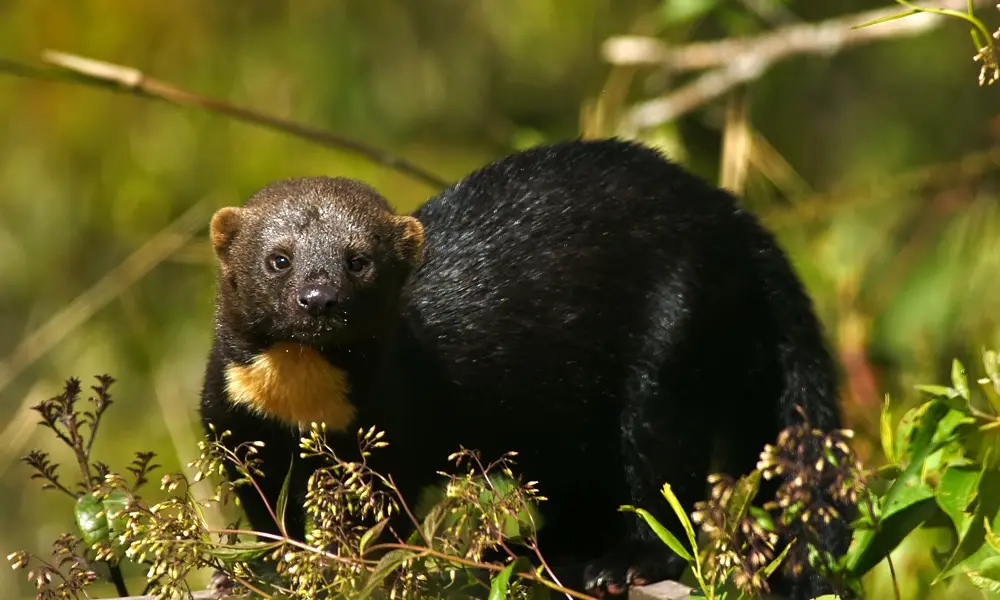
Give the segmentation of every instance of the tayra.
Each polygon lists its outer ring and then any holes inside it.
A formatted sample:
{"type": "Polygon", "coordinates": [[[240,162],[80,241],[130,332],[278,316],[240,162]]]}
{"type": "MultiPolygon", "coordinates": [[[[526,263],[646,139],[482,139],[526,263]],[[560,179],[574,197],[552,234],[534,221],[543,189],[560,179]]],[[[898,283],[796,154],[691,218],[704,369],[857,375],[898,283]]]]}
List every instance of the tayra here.
{"type": "MultiPolygon", "coordinates": [[[[728,193],[706,183],[644,145],[613,139],[556,143],[506,156],[468,175],[408,215],[394,215],[388,202],[367,184],[343,178],[302,178],[270,183],[240,207],[222,208],[211,219],[211,239],[219,264],[215,334],[203,388],[202,420],[233,432],[230,443],[263,439],[264,491],[274,502],[297,446],[299,424],[322,420],[356,448],[355,430],[374,424],[386,431],[391,446],[376,453],[411,502],[422,485],[438,482],[448,455],[463,445],[491,458],[516,449],[518,473],[538,483],[545,497],[540,545],[550,562],[563,566],[564,583],[599,594],[621,594],[631,584],[678,576],[682,564],[637,516],[617,511],[624,503],[646,508],[666,524],[678,524],[659,490],[668,481],[687,510],[703,497],[717,440],[725,443],[718,470],[739,475],[752,469],[762,447],[803,412],[818,429],[838,428],[836,371],[810,300],[773,236],[728,193]]],[[[274,532],[274,522],[249,487],[241,499],[253,527],[274,532]]],[[[782,587],[791,597],[806,598],[829,590],[817,575],[808,573],[782,587]]],[[[835,520],[824,535],[829,551],[845,551],[848,528],[835,520]]],[[[301,498],[310,466],[298,460],[292,487],[301,498]]],[[[290,510],[289,532],[301,537],[304,519],[290,510]]]]}

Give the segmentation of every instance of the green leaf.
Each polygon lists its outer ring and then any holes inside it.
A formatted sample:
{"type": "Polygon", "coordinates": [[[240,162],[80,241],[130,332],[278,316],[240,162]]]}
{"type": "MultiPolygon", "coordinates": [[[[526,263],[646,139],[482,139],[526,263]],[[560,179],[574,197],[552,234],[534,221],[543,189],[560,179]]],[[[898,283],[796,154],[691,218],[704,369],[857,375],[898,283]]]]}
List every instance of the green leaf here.
{"type": "Polygon", "coordinates": [[[945,423],[946,417],[955,413],[947,404],[939,400],[930,400],[914,410],[914,421],[909,428],[902,444],[909,463],[902,476],[915,475],[919,472],[919,464],[933,451],[946,441],[950,441],[950,436],[956,423],[952,422],[945,423]]]}
{"type": "Polygon", "coordinates": [[[949,466],[958,466],[972,464],[971,460],[966,456],[966,449],[963,443],[971,440],[964,430],[975,428],[975,419],[967,414],[964,409],[949,408],[948,412],[939,420],[932,441],[932,452],[924,460],[922,471],[922,478],[933,480],[938,479],[949,466]]]}
{"type": "Polygon", "coordinates": [[[995,412],[1000,413],[1000,395],[997,390],[1000,389],[1000,356],[995,350],[985,350],[983,353],[983,365],[988,378],[980,381],[985,394],[995,412]]]}
{"type": "Polygon", "coordinates": [[[749,513],[754,519],[758,525],[766,531],[775,532],[776,528],[772,515],[761,508],[753,506],[749,506],[749,513]]]}
{"type": "MultiPolygon", "coordinates": [[[[480,504],[485,510],[487,514],[500,512],[503,503],[512,499],[516,492],[517,484],[510,478],[500,475],[490,475],[489,479],[480,494],[480,504]],[[492,482],[492,487],[488,484],[492,482]]],[[[500,528],[504,537],[510,539],[516,539],[531,532],[532,517],[539,529],[541,528],[540,517],[534,502],[525,498],[526,510],[522,509],[515,514],[509,514],[509,511],[504,511],[500,528]]]]}
{"type": "Polygon", "coordinates": [[[984,350],[983,355],[983,363],[985,372],[990,379],[994,381],[1000,381],[1000,361],[997,360],[1000,356],[995,350],[984,350]]]}
{"type": "Polygon", "coordinates": [[[852,543],[847,553],[841,560],[844,567],[849,573],[856,577],[862,576],[884,559],[910,533],[931,517],[938,509],[932,497],[921,500],[896,511],[891,517],[881,519],[878,529],[860,529],[855,531],[852,543]]]}
{"type": "Polygon", "coordinates": [[[293,455],[284,479],[282,485],[276,505],[276,514],[279,528],[284,532],[284,525],[286,521],[286,515],[290,485],[294,462],[294,455],[293,455]]]}
{"type": "Polygon", "coordinates": [[[521,534],[521,527],[522,521],[516,516],[507,514],[503,516],[503,522],[501,527],[502,535],[508,539],[517,539],[521,534]]]}
{"type": "Polygon", "coordinates": [[[925,455],[918,460],[922,461],[926,455],[939,421],[947,412],[949,408],[945,402],[939,399],[932,399],[907,411],[902,418],[896,430],[896,436],[894,447],[897,454],[897,460],[901,463],[913,462],[913,454],[921,453],[925,455]]]}
{"type": "Polygon", "coordinates": [[[940,399],[951,399],[959,396],[958,392],[954,389],[946,386],[934,385],[916,385],[915,388],[919,391],[925,392],[933,397],[940,399]]]}
{"type": "Polygon", "coordinates": [[[986,590],[992,593],[1000,593],[1000,556],[985,559],[976,569],[966,571],[966,573],[972,583],[981,589],[986,590]]]}
{"type": "Polygon", "coordinates": [[[880,479],[889,480],[899,477],[904,470],[897,465],[883,465],[875,468],[876,474],[880,479]]]}
{"type": "Polygon", "coordinates": [[[1000,554],[1000,536],[995,533],[989,523],[989,519],[985,518],[984,517],[985,540],[988,545],[1000,554]]]}
{"type": "Polygon", "coordinates": [[[935,582],[973,568],[985,559],[996,554],[986,542],[986,529],[983,524],[989,518],[994,518],[994,527],[1000,517],[997,513],[1000,508],[1000,473],[984,469],[980,482],[973,514],[965,516],[965,521],[959,532],[959,539],[950,556],[934,579],[935,582]]]}
{"type": "MultiPolygon", "coordinates": [[[[673,551],[690,564],[695,560],[691,553],[687,551],[677,538],[668,530],[652,515],[646,510],[627,505],[619,507],[619,511],[627,511],[634,512],[644,519],[662,541],[673,551]]],[[[693,551],[697,551],[697,546],[692,546],[693,551]]]]}
{"type": "Polygon", "coordinates": [[[391,573],[397,569],[407,560],[411,558],[415,555],[414,551],[403,549],[396,549],[385,554],[378,562],[373,570],[369,575],[363,587],[354,598],[356,600],[363,600],[367,598],[374,592],[381,587],[382,583],[391,573]]]}
{"type": "Polygon", "coordinates": [[[952,410],[943,401],[932,399],[907,413],[903,420],[908,420],[907,431],[901,437],[900,447],[910,459],[901,476],[895,480],[883,498],[881,514],[877,528],[857,530],[852,544],[842,561],[843,567],[856,576],[861,576],[881,561],[913,530],[933,515],[938,508],[933,498],[934,493],[921,478],[924,460],[942,443],[935,441],[943,418],[952,410]]]}
{"type": "Polygon", "coordinates": [[[488,600],[503,600],[507,597],[509,580],[514,568],[515,563],[511,562],[491,579],[490,590],[488,600]]]}
{"type": "Polygon", "coordinates": [[[955,440],[945,444],[930,454],[924,461],[922,472],[922,479],[929,481],[936,481],[940,479],[948,468],[974,465],[975,463],[967,457],[966,450],[959,440],[955,440]]]}
{"type": "Polygon", "coordinates": [[[77,498],[74,508],[74,516],[78,527],[82,535],[83,540],[90,546],[109,539],[109,530],[106,516],[104,512],[104,507],[91,493],[86,493],[77,498]]]}
{"type": "Polygon", "coordinates": [[[983,363],[986,374],[993,383],[1000,383],[1000,355],[994,350],[985,350],[983,353],[983,363]]]}
{"type": "Polygon", "coordinates": [[[890,492],[894,492],[891,497],[887,494],[886,499],[883,505],[880,520],[882,521],[914,505],[925,501],[934,497],[934,491],[925,483],[917,481],[911,485],[905,485],[896,489],[890,488],[890,492]]]}
{"type": "Polygon", "coordinates": [[[363,553],[366,547],[373,539],[377,539],[381,534],[384,528],[389,521],[389,518],[385,518],[377,523],[363,534],[359,543],[359,553],[363,553]]]}
{"type": "Polygon", "coordinates": [[[767,565],[763,568],[764,579],[769,578],[774,571],[778,568],[789,552],[796,541],[793,539],[785,546],[784,550],[767,565]]]}
{"type": "Polygon", "coordinates": [[[952,382],[953,387],[961,397],[967,401],[970,399],[970,393],[967,379],[964,367],[958,359],[953,359],[951,374],[952,382]]]}
{"type": "MultiPolygon", "coordinates": [[[[125,531],[128,521],[125,511],[128,501],[128,496],[125,492],[118,490],[113,490],[99,500],[89,493],[84,494],[78,497],[74,506],[74,517],[83,540],[89,547],[99,543],[111,542],[125,531]]],[[[113,547],[115,555],[120,558],[124,552],[124,547],[114,543],[113,547]]]]}
{"type": "Polygon", "coordinates": [[[966,466],[951,466],[946,469],[937,486],[935,497],[939,506],[952,521],[960,535],[967,522],[966,510],[976,498],[980,482],[983,475],[983,468],[973,468],[966,466]]]}
{"type": "Polygon", "coordinates": [[[491,581],[490,590],[488,600],[504,600],[508,595],[509,581],[516,568],[522,572],[525,568],[525,564],[530,569],[530,564],[524,556],[519,558],[510,563],[494,576],[491,581]]]}
{"type": "Polygon", "coordinates": [[[941,580],[947,579],[971,570],[977,569],[980,564],[987,559],[1000,556],[997,551],[987,544],[982,544],[967,556],[961,560],[952,565],[948,565],[940,571],[930,585],[935,585],[941,580]]]}
{"type": "Polygon", "coordinates": [[[264,556],[276,548],[281,546],[282,542],[267,542],[265,543],[253,543],[236,547],[220,547],[209,544],[206,548],[206,553],[212,556],[220,559],[228,563],[235,562],[249,562],[255,560],[264,556]]]}
{"type": "Polygon", "coordinates": [[[669,483],[664,483],[661,492],[671,506],[682,525],[688,538],[688,541],[692,551],[697,552],[697,541],[693,526],[685,510],[682,506],[679,500],[673,492],[669,483]]]}
{"type": "Polygon", "coordinates": [[[105,495],[101,503],[104,507],[110,536],[118,536],[124,533],[126,529],[128,521],[125,511],[128,501],[128,496],[125,492],[118,490],[114,490],[105,495]]]}
{"type": "Polygon", "coordinates": [[[976,424],[975,418],[968,414],[964,406],[960,408],[949,408],[948,412],[940,419],[933,440],[938,448],[944,444],[959,440],[963,432],[962,429],[969,429],[972,427],[966,427],[976,424]]]}
{"type": "Polygon", "coordinates": [[[880,434],[883,451],[887,459],[890,463],[894,463],[898,460],[895,455],[893,433],[890,408],[890,396],[886,394],[882,407],[880,418],[880,434]]]}
{"type": "Polygon", "coordinates": [[[451,506],[450,500],[446,498],[430,509],[427,515],[424,519],[422,529],[423,535],[428,544],[434,539],[441,525],[445,520],[448,515],[448,510],[451,506]]]}
{"type": "Polygon", "coordinates": [[[734,534],[759,489],[759,484],[762,476],[760,472],[755,470],[748,475],[740,478],[736,483],[725,508],[726,515],[725,520],[726,540],[734,534]]]}

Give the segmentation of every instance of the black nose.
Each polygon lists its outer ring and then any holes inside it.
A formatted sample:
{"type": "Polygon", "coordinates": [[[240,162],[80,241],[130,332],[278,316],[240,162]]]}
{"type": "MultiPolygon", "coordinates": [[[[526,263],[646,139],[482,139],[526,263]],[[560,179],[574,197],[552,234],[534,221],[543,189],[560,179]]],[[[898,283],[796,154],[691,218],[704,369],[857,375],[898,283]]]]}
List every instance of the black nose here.
{"type": "Polygon", "coordinates": [[[310,315],[315,317],[327,315],[336,304],[336,291],[332,286],[317,284],[308,284],[303,286],[299,290],[298,303],[300,308],[310,315]]]}

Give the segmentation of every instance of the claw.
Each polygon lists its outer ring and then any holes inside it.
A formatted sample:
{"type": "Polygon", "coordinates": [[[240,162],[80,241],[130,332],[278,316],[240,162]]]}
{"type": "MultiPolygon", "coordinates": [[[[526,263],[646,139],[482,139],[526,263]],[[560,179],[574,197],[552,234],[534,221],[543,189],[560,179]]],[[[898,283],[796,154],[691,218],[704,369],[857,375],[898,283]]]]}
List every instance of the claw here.
{"type": "Polygon", "coordinates": [[[641,586],[667,579],[675,578],[680,575],[684,567],[683,561],[664,548],[644,544],[638,547],[626,547],[589,563],[584,571],[584,581],[585,591],[602,599],[625,598],[631,586],[641,586]]]}

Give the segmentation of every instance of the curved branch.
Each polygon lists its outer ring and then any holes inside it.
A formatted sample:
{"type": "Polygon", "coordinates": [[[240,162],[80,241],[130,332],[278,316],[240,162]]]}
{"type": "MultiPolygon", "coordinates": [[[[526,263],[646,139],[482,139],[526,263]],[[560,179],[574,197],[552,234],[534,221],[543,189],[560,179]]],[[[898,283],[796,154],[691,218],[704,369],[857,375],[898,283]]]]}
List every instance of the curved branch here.
{"type": "Polygon", "coordinates": [[[446,187],[448,182],[405,159],[388,152],[340,135],[275,116],[262,113],[182,89],[167,82],[150,77],[137,69],[62,52],[48,50],[42,53],[42,59],[55,68],[42,68],[11,60],[0,58],[0,72],[31,79],[57,80],[160,100],[181,106],[200,108],[239,120],[286,133],[325,146],[352,152],[436,188],[446,187]]]}
{"type": "MultiPolygon", "coordinates": [[[[834,17],[820,22],[794,24],[745,39],[732,38],[670,47],[659,39],[640,36],[617,36],[606,41],[602,49],[605,60],[613,65],[651,66],[665,69],[673,73],[705,71],[690,82],[660,97],[638,103],[624,117],[623,129],[628,133],[656,126],[674,119],[728,92],[738,86],[758,79],[777,62],[796,55],[831,55],[850,47],[885,39],[919,35],[939,27],[948,20],[932,13],[921,13],[902,19],[885,22],[877,26],[858,28],[864,24],[898,14],[899,6],[834,17]]],[[[934,5],[921,5],[921,8],[964,9],[970,0],[940,0],[934,5]]],[[[983,6],[996,0],[971,0],[974,6],[983,6]]]]}

